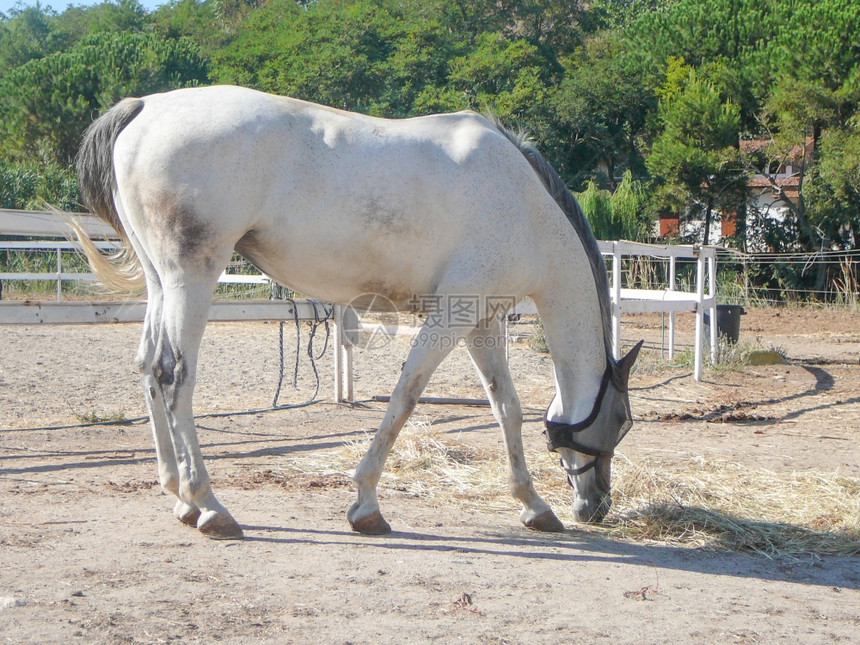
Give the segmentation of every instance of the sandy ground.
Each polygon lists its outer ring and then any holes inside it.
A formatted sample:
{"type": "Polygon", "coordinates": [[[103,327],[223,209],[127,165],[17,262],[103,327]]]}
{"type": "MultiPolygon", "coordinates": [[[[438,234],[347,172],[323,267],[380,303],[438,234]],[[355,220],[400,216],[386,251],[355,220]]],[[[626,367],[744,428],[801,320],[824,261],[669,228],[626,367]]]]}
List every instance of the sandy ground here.
{"type": "MultiPolygon", "coordinates": [[[[520,526],[515,502],[463,506],[413,492],[384,477],[379,501],[395,532],[379,538],[351,533],[344,514],[356,495],[346,470],[325,467],[325,456],[372,433],[385,408],[371,397],[390,393],[409,345],[404,338],[383,349],[356,352],[356,406],[331,404],[330,354],[320,361],[323,401],[301,409],[199,418],[199,434],[217,492],[246,530],[244,542],[213,542],[171,518],[172,501],[158,489],[149,427],[144,423],[51,429],[89,415],[135,417],[145,414],[133,361],[139,330],[137,324],[94,327],[5,327],[0,358],[0,641],[19,643],[269,642],[274,643],[802,643],[857,642],[860,631],[860,558],[771,558],[611,539],[569,523],[566,534],[540,535],[520,526]],[[319,471],[284,470],[284,463],[317,463],[319,471]]],[[[818,472],[860,477],[860,334],[854,313],[805,310],[751,310],[742,320],[742,341],[780,349],[789,363],[706,373],[705,382],[694,383],[687,367],[657,369],[661,337],[659,316],[632,317],[624,325],[625,340],[646,338],[648,350],[632,380],[636,426],[619,449],[629,461],[702,459],[737,463],[778,473],[818,472]]],[[[269,407],[279,376],[277,324],[211,324],[204,340],[196,403],[197,412],[234,412],[269,407]]],[[[420,405],[406,431],[430,432],[450,443],[503,452],[491,415],[482,407],[420,405]]],[[[540,418],[553,392],[550,360],[520,344],[511,346],[511,365],[526,409],[525,441],[532,452],[542,448],[540,418]]],[[[457,350],[443,363],[427,391],[430,396],[483,397],[465,351],[457,350]]],[[[313,392],[313,376],[304,361],[297,390],[286,384],[280,401],[302,401],[313,392]]],[[[682,318],[681,342],[689,342],[692,319],[682,318]]],[[[542,486],[565,488],[560,470],[558,480],[542,486]]],[[[292,348],[294,329],[286,327],[287,346],[292,348]]]]}

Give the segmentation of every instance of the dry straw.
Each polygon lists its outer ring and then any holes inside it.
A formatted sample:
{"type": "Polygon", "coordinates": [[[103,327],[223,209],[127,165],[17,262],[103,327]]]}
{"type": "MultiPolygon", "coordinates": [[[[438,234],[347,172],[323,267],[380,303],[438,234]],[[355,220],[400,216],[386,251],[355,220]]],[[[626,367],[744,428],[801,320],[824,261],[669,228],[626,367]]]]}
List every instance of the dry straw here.
{"type": "MultiPolygon", "coordinates": [[[[634,541],[647,541],[680,546],[753,552],[773,557],[860,555],[860,479],[829,474],[811,473],[780,474],[726,462],[707,462],[701,458],[673,462],[656,459],[636,464],[619,454],[613,461],[613,509],[602,526],[577,525],[577,529],[634,541]]],[[[415,423],[404,429],[388,461],[380,486],[436,503],[476,510],[515,511],[517,506],[508,493],[506,465],[502,449],[489,451],[438,435],[426,424],[415,423]]],[[[536,487],[568,527],[574,524],[571,506],[572,494],[555,459],[544,451],[532,451],[527,455],[536,487]]],[[[350,473],[366,450],[368,440],[350,443],[335,451],[290,459],[289,469],[309,474],[350,473]]]]}
{"type": "Polygon", "coordinates": [[[700,458],[679,463],[635,464],[628,462],[622,464],[615,488],[616,512],[610,519],[608,530],[632,539],[657,541],[673,544],[756,552],[771,557],[791,557],[803,555],[860,555],[860,479],[829,474],[811,473],[780,474],[726,462],[709,463],[700,458]]]}

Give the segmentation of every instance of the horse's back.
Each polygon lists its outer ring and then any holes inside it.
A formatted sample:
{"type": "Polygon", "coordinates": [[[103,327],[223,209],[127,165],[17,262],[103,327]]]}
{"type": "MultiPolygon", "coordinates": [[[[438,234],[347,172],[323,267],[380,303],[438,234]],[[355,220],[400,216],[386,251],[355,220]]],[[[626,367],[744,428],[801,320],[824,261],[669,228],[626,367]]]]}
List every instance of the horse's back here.
{"type": "MultiPolygon", "coordinates": [[[[202,88],[189,88],[143,97],[144,109],[121,135],[122,139],[146,144],[150,152],[166,159],[178,159],[185,155],[195,154],[199,157],[215,151],[234,156],[251,149],[274,160],[290,157],[295,161],[314,161],[314,154],[325,150],[367,155],[375,151],[396,156],[398,148],[407,149],[412,153],[421,149],[440,151],[452,162],[461,163],[467,160],[477,145],[487,137],[498,137],[498,133],[486,119],[471,111],[398,119],[384,119],[234,86],[214,86],[202,88]]],[[[136,157],[137,163],[146,163],[151,157],[136,157]]]]}

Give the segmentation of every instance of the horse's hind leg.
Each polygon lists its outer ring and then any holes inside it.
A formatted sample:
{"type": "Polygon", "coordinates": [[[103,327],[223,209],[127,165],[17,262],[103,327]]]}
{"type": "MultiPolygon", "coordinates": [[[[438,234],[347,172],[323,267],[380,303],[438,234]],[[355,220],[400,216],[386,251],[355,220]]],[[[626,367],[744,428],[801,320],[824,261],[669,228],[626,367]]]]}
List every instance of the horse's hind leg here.
{"type": "Polygon", "coordinates": [[[163,308],[153,357],[152,370],[155,394],[154,399],[162,404],[166,425],[169,430],[178,471],[178,495],[182,503],[175,510],[186,523],[198,512],[197,528],[210,537],[222,539],[237,539],[243,536],[242,529],[214,495],[199,445],[192,412],[192,400],[200,344],[207,320],[210,303],[217,277],[195,278],[192,274],[161,281],[164,291],[163,308]]]}
{"type": "Polygon", "coordinates": [[[548,504],[535,491],[526,463],[521,432],[523,417],[520,402],[513,383],[505,354],[503,328],[500,319],[495,319],[489,323],[474,330],[468,338],[468,348],[491,404],[494,417],[502,428],[509,464],[509,482],[512,495],[524,505],[519,518],[526,527],[546,532],[559,532],[564,530],[564,526],[555,515],[548,504]]]}
{"type": "Polygon", "coordinates": [[[164,403],[153,372],[155,353],[162,320],[163,302],[163,294],[160,283],[145,258],[141,258],[147,274],[147,309],[143,327],[143,331],[136,359],[144,391],[144,395],[150,419],[157,459],[160,485],[166,492],[174,494],[177,499],[174,509],[174,514],[180,521],[195,527],[200,514],[199,509],[192,503],[179,499],[179,485],[180,479],[176,456],[170,434],[164,403]]]}

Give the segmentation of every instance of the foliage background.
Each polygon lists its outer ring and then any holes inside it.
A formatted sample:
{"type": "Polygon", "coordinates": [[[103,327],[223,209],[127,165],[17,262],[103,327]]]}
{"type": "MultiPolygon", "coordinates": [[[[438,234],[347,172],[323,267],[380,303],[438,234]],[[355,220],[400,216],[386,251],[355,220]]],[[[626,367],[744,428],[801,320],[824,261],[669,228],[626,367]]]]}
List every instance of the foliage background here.
{"type": "MultiPolygon", "coordinates": [[[[650,238],[659,212],[676,212],[684,219],[708,221],[719,211],[746,213],[751,223],[725,242],[743,249],[754,243],[776,252],[858,249],[860,228],[860,2],[846,0],[506,0],[175,0],[149,12],[135,0],[117,0],[90,7],[71,7],[59,13],[45,5],[19,6],[0,17],[0,207],[31,207],[44,201],[74,209],[77,197],[71,166],[81,133],[97,114],[122,97],[210,83],[234,83],[371,114],[393,118],[469,108],[494,111],[506,124],[527,130],[582,202],[598,237],[650,238]],[[811,142],[812,154],[800,164],[800,189],[783,222],[752,211],[748,181],[755,172],[768,175],[811,142]],[[751,139],[769,142],[748,154],[740,142],[751,139]]],[[[790,278],[802,282],[827,280],[825,273],[790,278]]]]}

